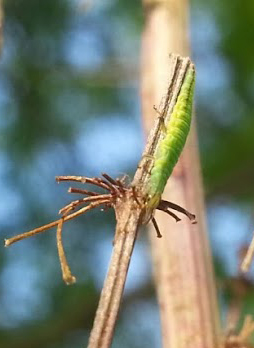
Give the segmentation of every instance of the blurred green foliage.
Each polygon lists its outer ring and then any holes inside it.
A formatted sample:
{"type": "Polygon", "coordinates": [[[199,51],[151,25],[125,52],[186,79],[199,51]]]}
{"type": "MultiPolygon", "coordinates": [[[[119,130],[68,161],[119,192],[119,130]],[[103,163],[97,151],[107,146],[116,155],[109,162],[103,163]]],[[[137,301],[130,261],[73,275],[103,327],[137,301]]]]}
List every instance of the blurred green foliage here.
{"type": "MultiPolygon", "coordinates": [[[[102,141],[106,156],[111,157],[110,149],[119,147],[123,158],[131,151],[127,144],[114,144],[114,130],[120,119],[123,140],[127,142],[126,129],[131,124],[141,132],[137,137],[141,147],[142,133],[139,120],[138,75],[140,39],[143,22],[141,3],[137,1],[115,1],[103,2],[60,0],[7,0],[5,4],[4,46],[0,70],[0,108],[2,116],[0,122],[0,168],[2,200],[1,205],[1,233],[3,238],[29,229],[55,219],[57,210],[67,202],[66,186],[55,186],[54,176],[63,174],[98,175],[93,166],[103,154],[98,153],[97,146],[102,141]],[[102,136],[93,140],[92,159],[85,147],[100,126],[102,136]],[[103,134],[107,131],[112,132],[112,143],[103,143],[103,134]]],[[[253,42],[254,2],[206,1],[195,0],[191,5],[191,23],[193,54],[198,74],[196,104],[202,162],[208,207],[214,207],[219,202],[233,202],[245,216],[252,212],[254,187],[253,183],[254,171],[254,79],[253,42]]],[[[79,281],[74,287],[66,287],[62,282],[54,242],[53,231],[21,243],[1,252],[0,315],[0,348],[83,347],[92,324],[101,285],[110,252],[114,219],[113,213],[92,212],[76,221],[65,225],[68,236],[64,235],[67,254],[72,268],[79,281]]],[[[159,323],[149,272],[136,267],[138,281],[127,291],[114,342],[112,347],[159,347],[159,323]],[[132,315],[137,320],[133,328],[132,315]]],[[[233,300],[236,295],[230,286],[232,277],[238,277],[237,266],[229,271],[223,262],[223,254],[215,253],[222,305],[233,300]]],[[[248,290],[243,297],[244,313],[254,307],[254,298],[252,294],[252,280],[250,276],[248,290]]],[[[133,161],[126,162],[124,170],[131,174],[135,169],[138,150],[133,161]]],[[[113,172],[121,173],[123,167],[114,164],[113,172]]],[[[241,242],[245,244],[246,230],[241,242]]]]}

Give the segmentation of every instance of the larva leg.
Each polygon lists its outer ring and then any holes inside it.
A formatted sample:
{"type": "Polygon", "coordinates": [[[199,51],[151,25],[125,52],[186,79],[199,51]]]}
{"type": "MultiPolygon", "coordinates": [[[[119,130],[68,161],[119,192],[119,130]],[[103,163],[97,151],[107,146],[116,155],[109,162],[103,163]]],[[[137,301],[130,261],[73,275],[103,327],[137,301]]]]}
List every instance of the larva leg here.
{"type": "Polygon", "coordinates": [[[182,220],[175,214],[168,209],[166,210],[162,210],[165,212],[175,219],[177,223],[178,222],[182,220]]]}
{"type": "Polygon", "coordinates": [[[154,217],[153,216],[151,220],[153,224],[156,231],[157,235],[158,238],[162,238],[162,236],[159,229],[158,225],[154,217]]]}
{"type": "Polygon", "coordinates": [[[159,210],[160,210],[164,211],[168,213],[168,210],[171,209],[175,210],[182,213],[183,214],[187,216],[190,220],[192,224],[196,224],[197,223],[195,215],[191,213],[182,207],[174,203],[163,200],[161,200],[157,208],[159,210]]]}

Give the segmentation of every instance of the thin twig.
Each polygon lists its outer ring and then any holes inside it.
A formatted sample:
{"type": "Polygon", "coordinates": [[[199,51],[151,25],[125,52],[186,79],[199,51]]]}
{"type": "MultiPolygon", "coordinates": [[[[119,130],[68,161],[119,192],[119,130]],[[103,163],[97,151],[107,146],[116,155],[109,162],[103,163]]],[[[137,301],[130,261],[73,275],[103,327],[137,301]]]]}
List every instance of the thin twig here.
{"type": "Polygon", "coordinates": [[[76,212],[74,212],[74,213],[57,220],[45,225],[27,232],[20,234],[8,239],[5,239],[5,247],[9,246],[14,243],[19,241],[20,240],[30,237],[45,231],[58,225],[61,221],[65,222],[75,218],[96,207],[102,204],[106,204],[111,202],[107,199],[103,200],[105,201],[94,202],[87,206],[82,208],[76,212]]]}
{"type": "Polygon", "coordinates": [[[71,187],[68,189],[68,193],[74,193],[87,195],[92,196],[100,195],[100,193],[95,192],[86,190],[84,189],[80,189],[71,187]]]}
{"type": "Polygon", "coordinates": [[[110,194],[101,194],[103,195],[99,195],[87,197],[74,201],[73,201],[59,210],[59,214],[65,214],[70,211],[75,209],[78,206],[85,203],[95,201],[103,201],[106,199],[111,200],[109,199],[113,196],[110,194]]]}
{"type": "Polygon", "coordinates": [[[104,181],[102,182],[106,184],[111,188],[111,192],[116,194],[117,195],[121,195],[121,191],[119,189],[115,180],[105,173],[102,173],[102,176],[106,178],[107,181],[102,180],[104,181]]]}
{"type": "Polygon", "coordinates": [[[107,174],[106,173],[102,173],[102,176],[109,182],[113,185],[117,185],[117,184],[116,180],[111,177],[107,174]]]}
{"type": "Polygon", "coordinates": [[[83,183],[88,183],[97,186],[99,186],[109,191],[111,190],[111,187],[101,179],[97,178],[91,178],[80,176],[56,176],[56,178],[55,178],[57,182],[67,181],[71,181],[83,183]]]}

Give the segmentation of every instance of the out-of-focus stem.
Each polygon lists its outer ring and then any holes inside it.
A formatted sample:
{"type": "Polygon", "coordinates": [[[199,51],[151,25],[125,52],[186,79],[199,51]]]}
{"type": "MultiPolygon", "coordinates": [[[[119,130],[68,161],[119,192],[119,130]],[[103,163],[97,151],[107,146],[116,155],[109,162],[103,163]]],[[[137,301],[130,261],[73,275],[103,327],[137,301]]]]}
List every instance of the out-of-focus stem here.
{"type": "Polygon", "coordinates": [[[248,272],[252,261],[253,260],[254,250],[254,234],[253,237],[246,254],[241,265],[241,271],[244,272],[248,272]]]}
{"type": "MultiPolygon", "coordinates": [[[[160,213],[156,213],[156,219],[163,235],[163,239],[157,239],[154,233],[151,234],[151,245],[154,262],[154,268],[162,326],[163,348],[214,348],[218,346],[218,320],[217,305],[210,251],[207,239],[203,198],[202,184],[194,121],[192,125],[192,130],[183,154],[171,177],[164,193],[163,198],[176,203],[195,213],[197,217],[198,225],[191,225],[187,219],[176,224],[173,220],[160,213]]],[[[153,105],[159,106],[162,98],[165,94],[169,76],[168,57],[170,52],[180,53],[184,55],[188,54],[187,24],[188,20],[188,4],[186,0],[144,0],[145,26],[143,35],[142,60],[142,82],[141,91],[145,130],[150,129],[155,116],[153,105]]]]}

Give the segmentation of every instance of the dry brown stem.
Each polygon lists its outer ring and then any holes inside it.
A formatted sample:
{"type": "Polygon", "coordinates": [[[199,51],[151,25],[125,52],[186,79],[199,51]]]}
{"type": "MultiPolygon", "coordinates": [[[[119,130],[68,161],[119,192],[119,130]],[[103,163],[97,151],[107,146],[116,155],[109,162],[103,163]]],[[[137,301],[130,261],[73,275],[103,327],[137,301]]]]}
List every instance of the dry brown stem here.
{"type": "Polygon", "coordinates": [[[8,239],[5,239],[5,245],[6,247],[11,245],[12,244],[21,240],[35,235],[57,226],[62,219],[63,219],[65,223],[67,221],[75,218],[98,206],[102,204],[106,204],[109,203],[109,199],[102,201],[94,203],[92,203],[88,206],[82,208],[76,212],[60,219],[39,227],[30,231],[20,234],[8,239]]]}

